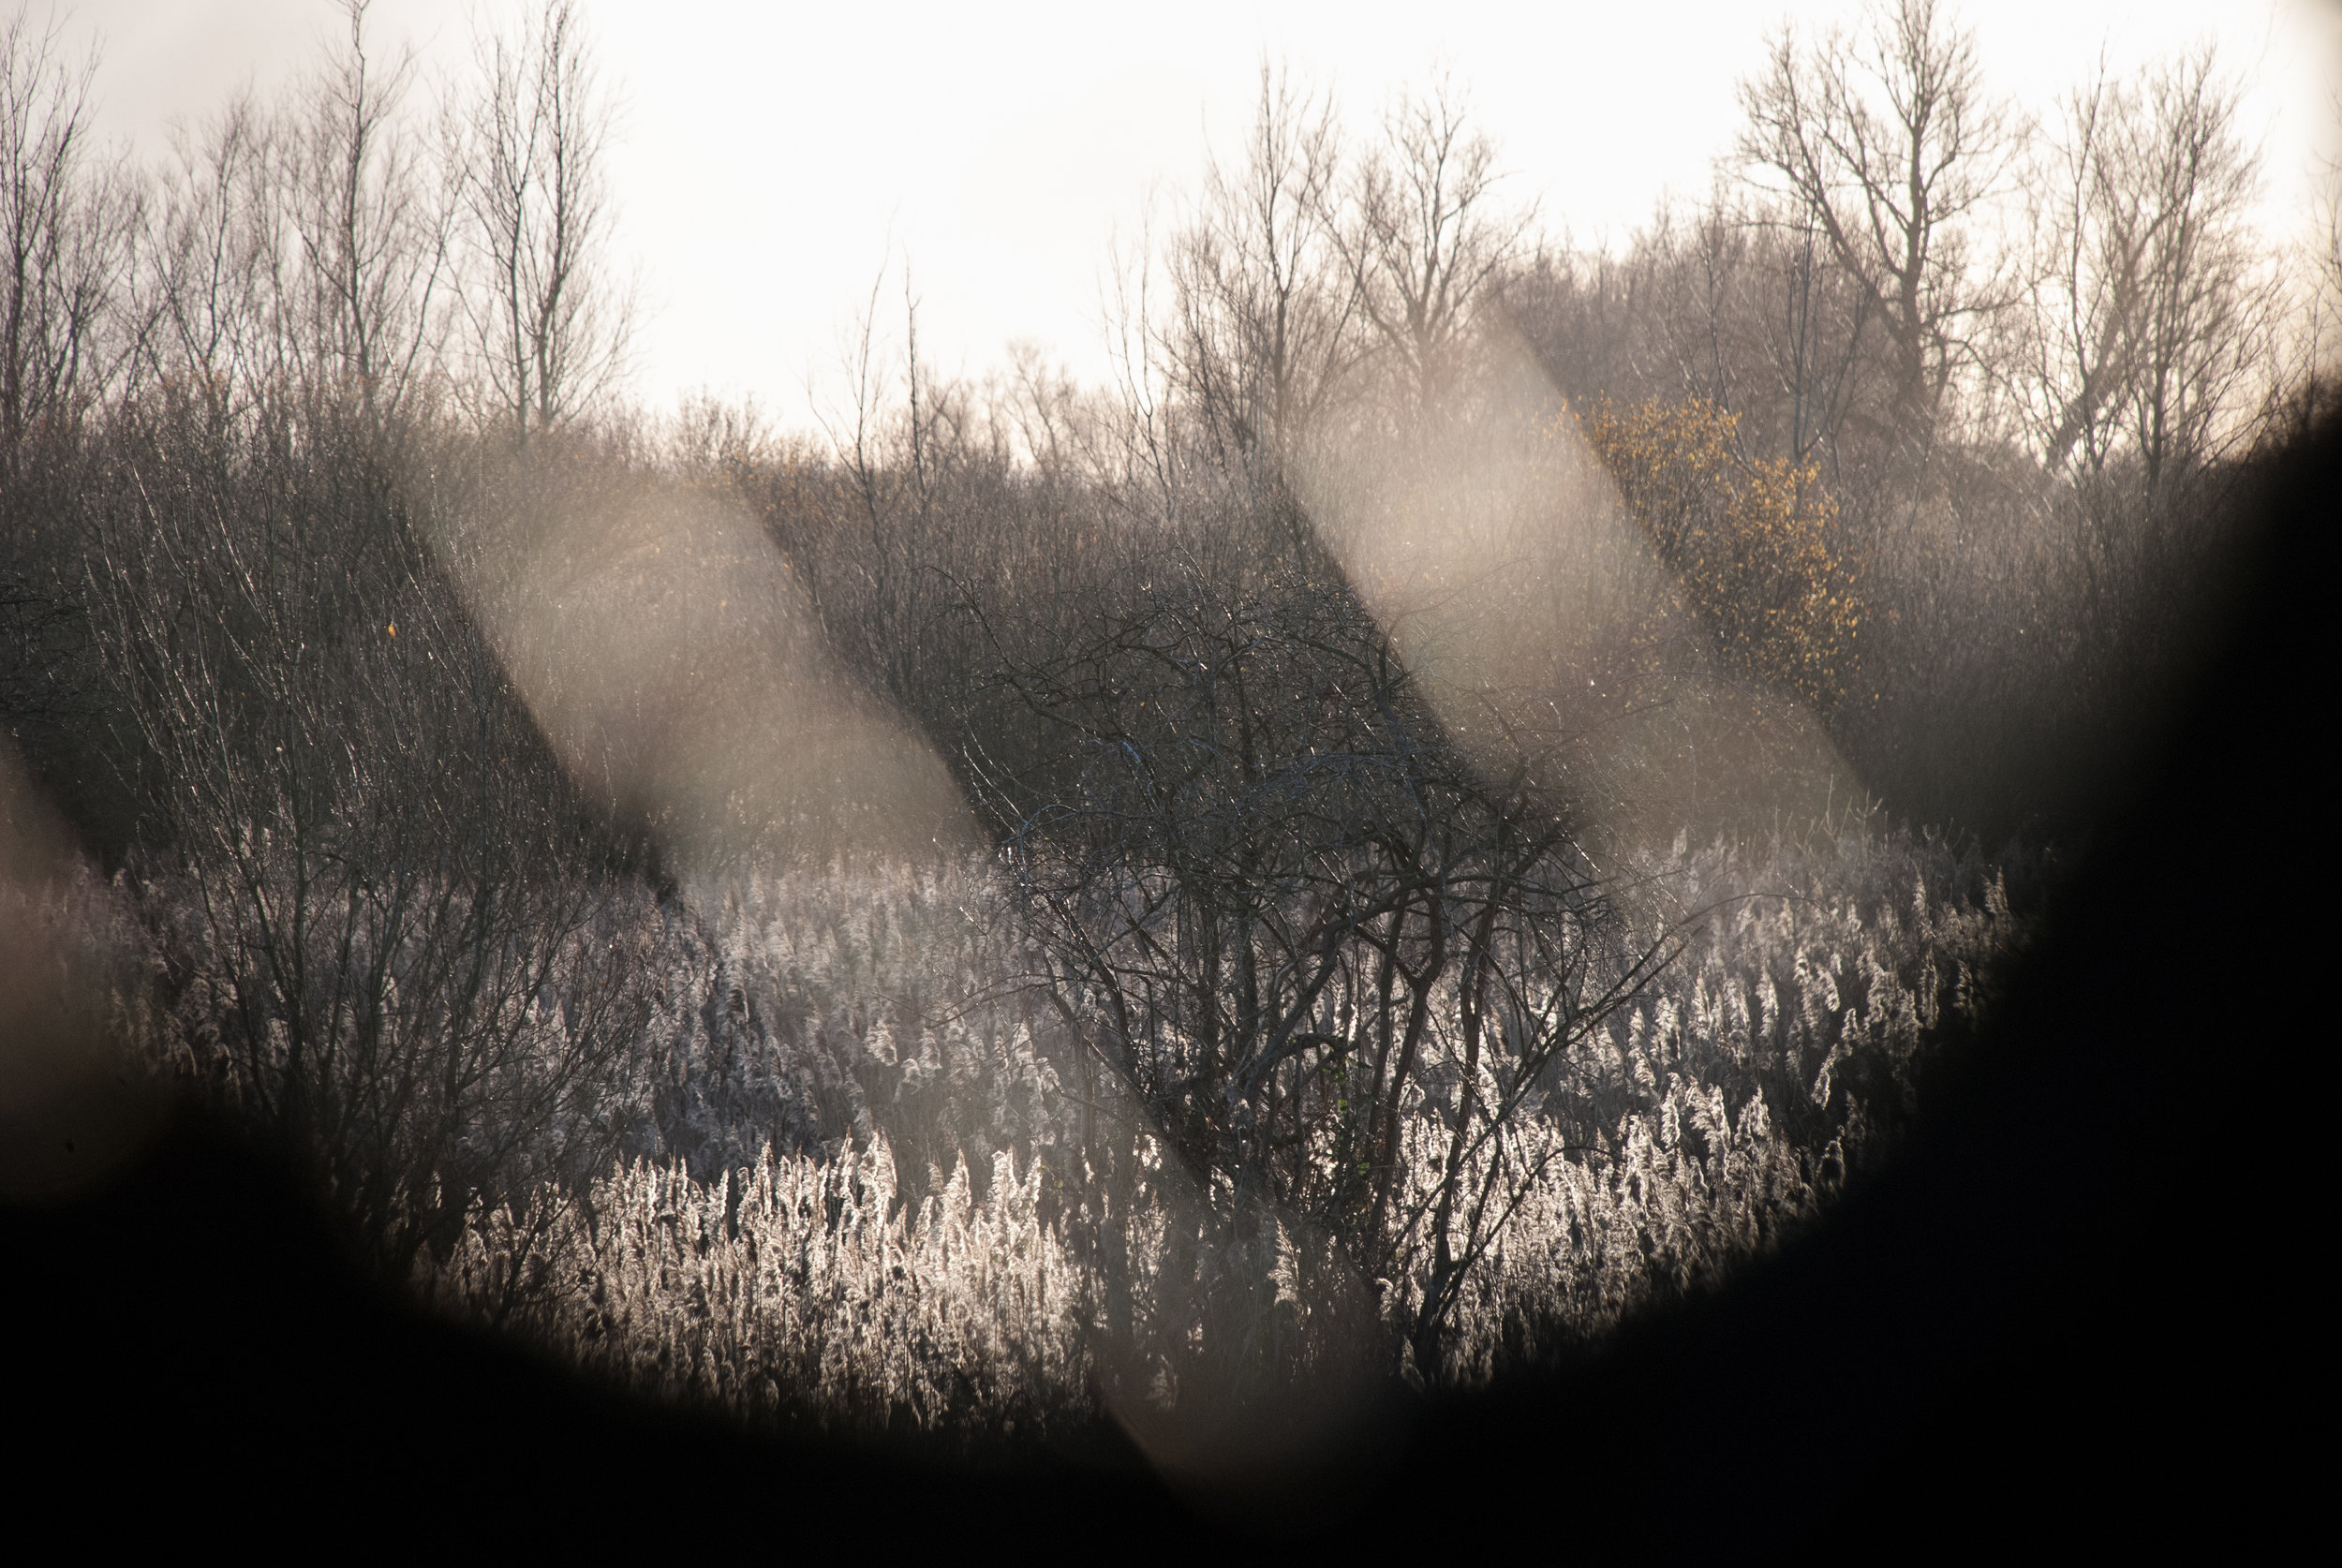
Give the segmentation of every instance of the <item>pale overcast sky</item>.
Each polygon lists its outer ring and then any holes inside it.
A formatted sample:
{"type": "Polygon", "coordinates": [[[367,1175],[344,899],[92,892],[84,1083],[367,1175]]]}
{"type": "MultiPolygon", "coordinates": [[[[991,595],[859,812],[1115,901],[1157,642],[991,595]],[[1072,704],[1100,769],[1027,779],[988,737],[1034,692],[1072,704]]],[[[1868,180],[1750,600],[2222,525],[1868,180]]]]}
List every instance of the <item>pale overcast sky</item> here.
{"type": "MultiPolygon", "coordinates": [[[[1021,338],[1087,378],[1104,374],[1099,287],[1110,235],[1135,226],[1150,187],[1169,202],[1194,186],[1208,141],[1225,147],[1246,123],[1264,53],[1336,88],[1349,123],[1364,130],[1386,96],[1444,61],[1463,82],[1512,174],[1511,190],[1583,242],[1624,235],[1670,190],[1697,199],[1737,125],[1733,82],[1759,61],[1763,35],[1787,13],[1808,28],[1853,14],[1851,4],[1630,6],[1613,0],[1420,6],[1199,0],[1150,7],[1061,4],[778,6],[703,0],[586,0],[604,70],[627,104],[612,177],[622,211],[619,257],[639,269],[647,314],[638,343],[635,395],[656,408],[689,388],[751,393],[789,423],[803,422],[806,380],[834,378],[842,337],[882,265],[911,260],[922,303],[922,346],[944,369],[981,373],[1021,338]]],[[[2249,116],[2269,153],[2268,223],[2305,222],[2319,143],[2330,132],[2342,11],[2328,0],[1966,0],[1994,83],[2037,106],[2083,74],[2102,48],[2125,65],[2214,39],[2227,67],[2254,84],[2249,116]]],[[[339,21],[337,0],[85,0],[65,8],[75,37],[104,36],[103,125],[157,155],[173,118],[200,118],[247,77],[265,87],[310,59],[339,21]]],[[[370,25],[385,45],[410,41],[435,74],[464,67],[474,14],[511,15],[499,0],[376,0],[370,25]]]]}

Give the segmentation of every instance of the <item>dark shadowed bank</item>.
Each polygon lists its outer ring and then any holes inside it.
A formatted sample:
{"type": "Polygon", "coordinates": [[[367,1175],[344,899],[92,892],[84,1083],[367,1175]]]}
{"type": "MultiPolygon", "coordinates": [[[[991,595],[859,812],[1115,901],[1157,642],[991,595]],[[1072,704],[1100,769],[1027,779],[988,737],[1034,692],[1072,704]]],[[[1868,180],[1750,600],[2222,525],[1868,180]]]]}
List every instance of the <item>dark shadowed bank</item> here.
{"type": "Polygon", "coordinates": [[[1163,1485],[1113,1429],[975,1469],[915,1453],[766,1440],[584,1387],[516,1350],[413,1314],[362,1286],[290,1184],[240,1143],[183,1118],[100,1192],[64,1205],[6,1209],[10,1496],[21,1526],[71,1511],[85,1540],[154,1524],[243,1539],[284,1530],[336,1551],[368,1537],[428,1551],[469,1538],[454,1521],[478,1516],[525,1542],[643,1526],[676,1544],[715,1531],[793,1550],[827,1538],[891,1554],[908,1545],[1228,1547],[1266,1534],[1460,1542],[1499,1531],[1562,1557],[1607,1547],[1661,1556],[1878,1549],[1949,1539],[1986,1549],[2153,1532],[2246,1547],[2300,1507],[2320,1364],[2303,1320],[2319,1231],[2293,1167],[2320,1138],[2330,1020],[2317,1021],[2331,786],[2313,751],[2331,708],[2323,657],[2342,454],[2332,422],[2272,466],[2232,633],[2198,689],[2171,694],[2174,721],[2150,767],[2098,780],[2101,830],[1983,1035],[1943,1055],[1921,1127],[1891,1165],[1848,1192],[1825,1223],[1707,1297],[1642,1314],[1584,1363],[1428,1405],[1393,1394],[1393,1422],[1329,1472],[1204,1513],[1163,1485]],[[112,1501],[95,1516],[72,1501],[96,1487],[112,1501]],[[333,1534],[308,1533],[319,1508],[344,1520],[333,1534]]]}

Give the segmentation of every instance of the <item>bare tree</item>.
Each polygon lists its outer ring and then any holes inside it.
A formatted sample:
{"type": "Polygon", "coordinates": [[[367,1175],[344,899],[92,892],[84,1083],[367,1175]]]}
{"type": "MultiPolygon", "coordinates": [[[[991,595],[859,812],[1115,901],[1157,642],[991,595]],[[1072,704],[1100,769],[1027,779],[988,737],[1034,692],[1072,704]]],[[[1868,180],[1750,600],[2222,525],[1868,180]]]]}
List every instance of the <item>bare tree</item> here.
{"type": "Polygon", "coordinates": [[[1986,95],[1972,33],[1954,25],[1940,0],[1875,0],[1859,32],[1833,30],[1808,47],[1785,27],[1774,37],[1767,67],[1739,88],[1746,120],[1737,153],[1756,180],[1811,223],[1836,261],[1861,284],[1886,330],[1892,367],[1891,422],[1895,436],[1924,450],[1948,391],[1970,359],[1972,334],[1999,300],[1995,288],[1977,274],[1969,224],[1996,191],[2011,139],[2007,113],[1986,95]]]}
{"type": "Polygon", "coordinates": [[[69,409],[110,379],[124,356],[103,338],[106,319],[125,283],[136,217],[135,196],[115,166],[92,159],[88,116],[96,52],[77,63],[66,58],[53,16],[46,25],[37,25],[27,6],[0,24],[0,465],[8,464],[27,429],[69,409]]]}
{"type": "Polygon", "coordinates": [[[1454,385],[1481,300],[1527,242],[1534,208],[1500,215],[1493,191],[1499,178],[1493,142],[1471,126],[1465,93],[1443,75],[1427,93],[1400,99],[1386,118],[1383,143],[1357,170],[1347,220],[1337,230],[1365,318],[1418,409],[1428,408],[1454,385]]]}
{"type": "Polygon", "coordinates": [[[2308,279],[2296,302],[2296,345],[2292,370],[2275,405],[2275,416],[2265,428],[2272,436],[2305,439],[2320,416],[2335,407],[2337,392],[2342,390],[2342,369],[2336,362],[2335,320],[2342,306],[2342,150],[2335,146],[2334,127],[2342,126],[2342,90],[2329,94],[2327,150],[2320,155],[2316,225],[2302,258],[2308,279]]]}
{"type": "Polygon", "coordinates": [[[1026,733],[1023,767],[1003,765],[997,741],[967,747],[967,770],[998,824],[1045,955],[1038,989],[1235,1235],[1272,1213],[1330,1239],[1359,1282],[1381,1280],[1394,1292],[1386,1309],[1427,1376],[1436,1369],[1465,1283],[1552,1152],[1525,1154],[1517,1139],[1561,1058],[1651,973],[1666,944],[1638,952],[1618,925],[1552,805],[1527,782],[1527,766],[1491,780],[1447,741],[1386,636],[1340,584],[1292,570],[1234,594],[1165,559],[1025,656],[998,637],[992,736],[1026,733]]]}
{"type": "Polygon", "coordinates": [[[2258,182],[2258,160],[2238,133],[2239,89],[2220,78],[2209,49],[2123,81],[2103,68],[2061,104],[2061,126],[2035,182],[2032,305],[2014,338],[2016,396],[2048,466],[2097,475],[2127,453],[2150,494],[2172,472],[2187,470],[2215,456],[2247,402],[2275,315],[2273,280],[2258,266],[2246,213],[2258,182]]]}
{"type": "MultiPolygon", "coordinates": [[[[2342,149],[2321,158],[2320,202],[2321,219],[2313,265],[2318,279],[2317,295],[2327,312],[2342,305],[2342,149]]],[[[2342,127],[2342,90],[2328,96],[2329,143],[2336,127],[2342,127]]]]}
{"type": "Polygon", "coordinates": [[[1331,97],[1297,89],[1285,70],[1263,65],[1255,114],[1238,167],[1208,166],[1201,206],[1170,257],[1177,310],[1170,352],[1181,392],[1195,410],[1220,468],[1241,479],[1261,502],[1290,511],[1282,467],[1292,448],[1341,393],[1362,348],[1356,286],[1341,260],[1332,231],[1339,155],[1331,97]]]}
{"type": "Polygon", "coordinates": [[[410,52],[381,70],[369,55],[365,26],[369,0],[347,0],[348,44],[311,82],[293,111],[281,166],[289,241],[294,245],[289,314],[298,362],[312,390],[348,397],[369,417],[393,417],[432,370],[444,337],[452,206],[424,141],[405,123],[400,112],[415,82],[416,62],[410,52]]]}
{"type": "Polygon", "coordinates": [[[2058,123],[2030,182],[2034,195],[2030,310],[2019,315],[2014,346],[2018,405],[2034,432],[2045,465],[2055,471],[2076,457],[2092,470],[2103,466],[2110,450],[2120,392],[2127,317],[2135,305],[2143,258],[2139,209],[2143,198],[2114,167],[2110,144],[2119,138],[2109,123],[2121,114],[2123,95],[2102,59],[2095,75],[2057,105],[2058,123]]]}
{"type": "Polygon", "coordinates": [[[632,297],[615,288],[603,270],[611,220],[602,167],[614,116],[575,0],[548,0],[516,37],[499,31],[479,41],[479,96],[452,131],[469,237],[472,276],[465,296],[468,333],[477,358],[484,413],[510,426],[517,442],[558,427],[595,405],[623,373],[632,328],[632,297]]]}
{"type": "Polygon", "coordinates": [[[1707,206],[1684,223],[1667,214],[1637,242],[1627,265],[1638,278],[1645,336],[1657,342],[1650,359],[1672,371],[1671,378],[1602,389],[1625,401],[1689,396],[1734,415],[1733,437],[1743,457],[1785,457],[1795,466],[1823,460],[1839,472],[1847,417],[1863,393],[1876,392],[1875,314],[1869,295],[1830,252],[1809,213],[1720,186],[1707,206]]]}
{"type": "Polygon", "coordinates": [[[851,492],[855,528],[865,537],[849,582],[823,581],[823,561],[801,557],[793,564],[826,618],[837,615],[830,629],[856,641],[864,668],[874,669],[896,700],[912,703],[935,673],[924,656],[943,583],[936,570],[957,566],[955,547],[963,519],[941,494],[967,451],[970,410],[963,388],[937,378],[919,350],[919,304],[908,261],[903,270],[903,323],[899,407],[889,397],[897,388],[876,321],[886,272],[882,268],[847,348],[847,372],[853,391],[851,409],[823,421],[835,457],[851,492]]]}
{"type": "Polygon", "coordinates": [[[1772,420],[1777,451],[1796,465],[1827,455],[1833,472],[1841,474],[1839,437],[1863,384],[1864,352],[1876,318],[1872,298],[1828,252],[1809,214],[1784,220],[1757,219],[1761,229],[1755,262],[1764,293],[1763,308],[1751,313],[1763,325],[1758,338],[1769,389],[1777,389],[1778,407],[1772,420]]]}
{"type": "Polygon", "coordinates": [[[2147,194],[2143,285],[2131,334],[2134,362],[2123,414],[2151,493],[2168,474],[2216,456],[2261,364],[2275,310],[2274,280],[2256,276],[2256,247],[2246,214],[2259,184],[2258,161],[2238,132],[2240,89],[2220,78],[2208,50],[2149,73],[2139,96],[2141,144],[2129,157],[2147,194]]]}
{"type": "Polygon", "coordinates": [[[265,389],[283,384],[294,360],[286,204],[278,185],[285,159],[286,128],[247,93],[233,99],[196,132],[176,135],[173,160],[150,207],[138,285],[147,370],[177,392],[207,400],[223,416],[244,409],[265,389]]]}

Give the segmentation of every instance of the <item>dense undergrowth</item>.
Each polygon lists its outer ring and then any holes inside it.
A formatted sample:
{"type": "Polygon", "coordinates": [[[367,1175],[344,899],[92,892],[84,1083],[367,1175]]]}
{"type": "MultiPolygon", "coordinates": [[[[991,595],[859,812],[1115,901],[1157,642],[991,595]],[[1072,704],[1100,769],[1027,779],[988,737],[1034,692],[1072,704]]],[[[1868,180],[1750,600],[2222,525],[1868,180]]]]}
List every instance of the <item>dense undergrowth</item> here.
{"type": "MultiPolygon", "coordinates": [[[[867,1435],[910,1427],[1028,1439],[1098,1417],[1100,1377],[1131,1378],[1134,1336],[1152,1390],[1175,1398],[1188,1334],[1164,1253],[1197,1219],[1158,1147],[1115,1181],[1084,1156],[1084,1128],[1129,1121],[1082,1099],[1082,1060],[1029,995],[1001,984],[1014,956],[970,910],[998,901],[977,877],[831,872],[751,881],[713,915],[706,940],[725,954],[712,984],[681,988],[652,1144],[574,1193],[540,1195],[560,1217],[539,1233],[512,1209],[485,1216],[427,1276],[426,1291],[455,1309],[513,1316],[577,1363],[630,1386],[748,1415],[867,1435]],[[818,1128],[786,1121],[823,1107],[818,1128]]],[[[1676,911],[1677,954],[1639,996],[1555,1069],[1514,1156],[1537,1167],[1461,1306],[1450,1362],[1416,1374],[1472,1383],[1592,1341],[1642,1302],[1711,1284],[1819,1212],[1914,1109],[1914,1064],[1950,1022],[1973,1024],[2025,923],[2009,912],[2001,871],[1982,856],[1860,824],[1808,839],[1677,851],[1649,867],[1653,900],[1676,911]]],[[[1244,1303],[1238,1331],[1268,1344],[1306,1314],[1307,1240],[1272,1222],[1186,1263],[1221,1304],[1244,1303]]],[[[1442,1122],[1432,1104],[1409,1106],[1410,1162],[1435,1169],[1442,1122]]]]}
{"type": "MultiPolygon", "coordinates": [[[[412,1287],[441,1309],[515,1333],[596,1378],[764,1425],[860,1437],[915,1434],[952,1452],[1078,1439],[1102,1415],[1107,1384],[1175,1404],[1182,1381],[1225,1376],[1226,1344],[1197,1342],[1198,1301],[1215,1336],[1239,1336],[1251,1378],[1274,1385],[1274,1354],[1304,1346],[1333,1260],[1288,1216],[1240,1232],[1212,1222],[1186,1177],[1018,975],[1024,944],[994,870],[982,862],[926,871],[838,865],[743,878],[705,908],[640,898],[598,912],[593,941],[626,953],[637,998],[633,1088],[590,1108],[617,1141],[603,1166],[511,1189],[416,1254],[412,1287]]],[[[1508,1153],[1533,1170],[1460,1303],[1445,1363],[1397,1368],[1413,1381],[1475,1383],[1591,1344],[1637,1307],[1714,1284],[1801,1227],[1894,1145],[1931,1048],[1978,1021],[2026,928],[1992,858],[1855,819],[1827,832],[1653,853],[1642,870],[1641,912],[1671,934],[1670,961],[1548,1072],[1508,1153]]],[[[122,1071],[249,1093],[250,1069],[218,1041],[215,998],[156,984],[188,960],[186,910],[165,888],[82,874],[37,892],[7,889],[9,921],[82,933],[122,1071]]],[[[1458,1052],[1452,1017],[1404,1115],[1407,1162],[1435,1172],[1458,1052]]],[[[541,1057],[581,1026],[549,992],[531,1012],[541,1057]]],[[[1424,1280],[1393,1280],[1394,1306],[1424,1280]]]]}

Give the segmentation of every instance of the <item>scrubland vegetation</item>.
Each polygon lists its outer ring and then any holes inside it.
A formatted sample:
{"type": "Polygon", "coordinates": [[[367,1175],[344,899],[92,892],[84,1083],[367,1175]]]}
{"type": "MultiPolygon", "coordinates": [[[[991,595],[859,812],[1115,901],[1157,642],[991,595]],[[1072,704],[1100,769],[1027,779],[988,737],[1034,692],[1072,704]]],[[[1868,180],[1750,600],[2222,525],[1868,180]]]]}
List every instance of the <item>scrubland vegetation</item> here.
{"type": "MultiPolygon", "coordinates": [[[[94,77],[22,14],[7,23],[0,140],[0,699],[14,738],[0,926],[23,954],[0,1001],[111,1073],[152,1077],[282,1150],[378,1277],[624,1384],[808,1429],[1014,1444],[1115,1416],[1166,1465],[1263,1463],[1382,1383],[1471,1384],[1537,1364],[1775,1244],[1890,1150],[2091,820],[2090,782],[2137,750],[2209,630],[2256,461],[2331,400],[2308,321],[2336,265],[2277,256],[2244,221],[2255,177],[2229,81],[2207,57],[2085,84],[2037,124],[2000,105],[1949,7],[1909,0],[1754,63],[1715,195],[1607,252],[1577,251],[1515,204],[1452,83],[1402,97],[1371,144],[1342,143],[1327,96],[1265,69],[1256,123],[1126,279],[1120,385],[1077,388],[1026,356],[980,384],[945,379],[867,318],[839,415],[817,439],[708,401],[653,416],[619,399],[627,316],[601,253],[600,93],[581,13],[558,2],[480,50],[480,78],[437,116],[363,28],[287,102],[230,105],[159,170],[112,160],[82,126],[94,77]],[[33,847],[45,796],[79,843],[33,847]]],[[[49,1127],[20,1061],[7,1112],[34,1141],[49,1127]]]]}

